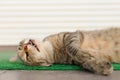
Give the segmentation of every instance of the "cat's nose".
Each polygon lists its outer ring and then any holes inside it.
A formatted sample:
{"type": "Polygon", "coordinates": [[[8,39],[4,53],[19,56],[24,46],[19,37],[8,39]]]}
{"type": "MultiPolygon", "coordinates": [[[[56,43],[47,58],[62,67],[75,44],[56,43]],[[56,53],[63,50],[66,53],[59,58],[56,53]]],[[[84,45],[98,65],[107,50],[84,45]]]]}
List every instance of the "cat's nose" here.
{"type": "Polygon", "coordinates": [[[25,51],[28,49],[26,43],[23,47],[25,51]]]}

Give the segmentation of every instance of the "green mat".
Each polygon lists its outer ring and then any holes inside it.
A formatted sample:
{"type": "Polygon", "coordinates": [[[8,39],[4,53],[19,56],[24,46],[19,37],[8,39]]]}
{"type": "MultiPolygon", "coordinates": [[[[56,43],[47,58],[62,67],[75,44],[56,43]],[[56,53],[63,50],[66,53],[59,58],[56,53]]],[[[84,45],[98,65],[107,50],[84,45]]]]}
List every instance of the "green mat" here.
{"type": "MultiPolygon", "coordinates": [[[[5,51],[1,51],[3,52],[0,52],[0,70],[85,70],[80,66],[73,65],[69,65],[55,64],[53,65],[48,67],[36,66],[30,66],[24,65],[21,61],[13,62],[9,62],[9,59],[17,52],[13,51],[14,52],[10,51],[12,52],[5,51]]],[[[120,64],[112,64],[114,68],[114,70],[120,70],[120,64]]]]}

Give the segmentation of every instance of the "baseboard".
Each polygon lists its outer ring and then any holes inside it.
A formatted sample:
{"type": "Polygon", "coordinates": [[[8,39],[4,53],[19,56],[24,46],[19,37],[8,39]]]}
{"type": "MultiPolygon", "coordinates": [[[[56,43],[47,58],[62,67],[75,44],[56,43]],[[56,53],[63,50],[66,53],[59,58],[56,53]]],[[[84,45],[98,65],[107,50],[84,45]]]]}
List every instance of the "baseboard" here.
{"type": "Polygon", "coordinates": [[[5,46],[7,45],[3,46],[5,45],[1,46],[0,47],[0,51],[16,51],[17,49],[17,45],[11,45],[5,46]]]}

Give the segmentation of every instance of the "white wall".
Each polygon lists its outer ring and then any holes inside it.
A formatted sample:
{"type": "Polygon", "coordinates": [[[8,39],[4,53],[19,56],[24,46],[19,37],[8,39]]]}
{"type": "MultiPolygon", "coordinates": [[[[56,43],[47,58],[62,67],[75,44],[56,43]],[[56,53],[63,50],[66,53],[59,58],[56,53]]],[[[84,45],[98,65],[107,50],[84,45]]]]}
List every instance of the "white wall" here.
{"type": "Polygon", "coordinates": [[[0,45],[14,45],[18,44],[19,41],[24,38],[41,38],[41,39],[50,34],[63,31],[73,31],[77,29],[85,29],[89,30],[94,29],[99,29],[109,27],[119,27],[120,25],[120,0],[0,0],[0,45]]]}

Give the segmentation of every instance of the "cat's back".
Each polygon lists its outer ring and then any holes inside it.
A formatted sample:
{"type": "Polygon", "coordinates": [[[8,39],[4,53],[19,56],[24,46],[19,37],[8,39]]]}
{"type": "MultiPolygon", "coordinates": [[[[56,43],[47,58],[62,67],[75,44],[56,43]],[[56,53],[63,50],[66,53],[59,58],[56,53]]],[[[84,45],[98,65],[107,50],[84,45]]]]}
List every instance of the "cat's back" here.
{"type": "Polygon", "coordinates": [[[103,50],[107,49],[116,48],[120,48],[120,28],[112,28],[108,29],[98,30],[91,31],[83,32],[85,37],[83,44],[83,45],[80,47],[85,48],[88,49],[86,48],[91,49],[105,49],[103,50]]]}
{"type": "Polygon", "coordinates": [[[118,40],[119,39],[120,41],[120,28],[109,28],[111,29],[102,30],[104,31],[101,30],[98,34],[98,35],[101,34],[101,36],[106,37],[107,39],[107,37],[112,39],[113,40],[118,40]]]}

